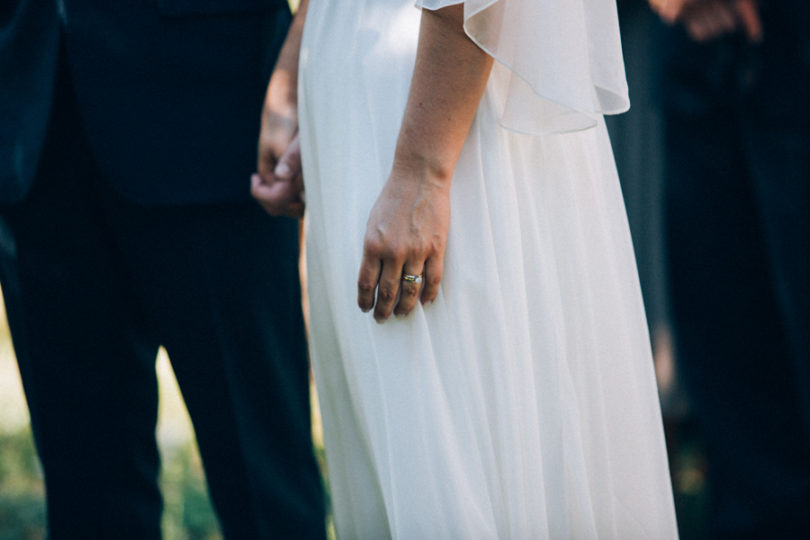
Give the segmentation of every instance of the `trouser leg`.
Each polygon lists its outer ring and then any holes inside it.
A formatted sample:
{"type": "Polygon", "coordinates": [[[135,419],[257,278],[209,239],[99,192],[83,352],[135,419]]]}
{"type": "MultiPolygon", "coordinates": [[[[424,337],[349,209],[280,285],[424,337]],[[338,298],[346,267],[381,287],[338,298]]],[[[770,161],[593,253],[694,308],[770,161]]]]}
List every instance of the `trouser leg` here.
{"type": "Polygon", "coordinates": [[[139,293],[165,344],[194,425],[212,498],[227,538],[320,538],[325,535],[322,487],[311,443],[307,355],[301,310],[297,263],[297,222],[268,217],[254,202],[185,207],[146,208],[123,201],[110,192],[109,209],[116,223],[116,234],[127,255],[127,263],[138,282],[139,293]]]}
{"type": "Polygon", "coordinates": [[[712,515],[717,536],[730,538],[777,527],[784,504],[805,488],[807,479],[796,475],[796,466],[804,460],[803,447],[795,443],[799,405],[791,389],[793,372],[788,356],[787,340],[774,290],[761,216],[756,202],[740,126],[731,110],[692,118],[670,117],[667,123],[668,172],[667,177],[667,218],[673,319],[677,340],[679,367],[692,399],[696,419],[702,425],[707,444],[716,505],[712,515]]]}
{"type": "Polygon", "coordinates": [[[810,135],[805,126],[797,127],[774,126],[769,128],[749,126],[746,130],[751,173],[768,256],[768,263],[779,315],[788,347],[784,359],[769,358],[767,369],[774,369],[774,362],[787,372],[790,382],[783,390],[794,401],[797,409],[785,431],[794,450],[785,461],[785,465],[792,474],[793,482],[771,485],[781,507],[778,517],[785,533],[800,537],[810,531],[810,515],[806,512],[810,505],[810,239],[810,152],[810,135]]]}
{"type": "Polygon", "coordinates": [[[748,125],[747,134],[748,150],[758,209],[761,216],[766,240],[769,264],[780,313],[785,329],[793,366],[795,392],[799,394],[803,415],[804,442],[810,452],[810,238],[810,145],[810,135],[805,128],[756,128],[748,125]]]}
{"type": "Polygon", "coordinates": [[[63,538],[159,538],[162,503],[157,484],[159,460],[154,434],[157,411],[157,387],[154,366],[157,343],[151,336],[135,301],[100,206],[90,184],[97,171],[93,168],[68,86],[63,80],[58,89],[55,111],[36,183],[26,202],[1,210],[13,243],[2,276],[10,321],[36,442],[46,481],[49,534],[55,540],[63,538]]]}

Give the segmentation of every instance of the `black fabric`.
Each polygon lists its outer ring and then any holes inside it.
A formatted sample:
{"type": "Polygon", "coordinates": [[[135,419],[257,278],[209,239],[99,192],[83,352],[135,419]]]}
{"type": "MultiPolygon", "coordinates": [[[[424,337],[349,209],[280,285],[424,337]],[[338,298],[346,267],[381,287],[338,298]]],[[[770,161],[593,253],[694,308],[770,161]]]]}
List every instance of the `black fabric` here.
{"type": "MultiPolygon", "coordinates": [[[[218,200],[210,203],[145,205],[126,197],[104,167],[85,129],[86,111],[76,100],[73,69],[63,56],[55,72],[54,98],[36,173],[24,201],[0,206],[0,278],[47,489],[49,535],[53,540],[94,538],[159,539],[162,504],[158,486],[159,459],[154,434],[157,411],[155,357],[159,344],[166,347],[194,425],[212,499],[226,539],[324,538],[325,532],[323,491],[311,444],[308,366],[298,280],[298,225],[295,220],[268,217],[253,201],[218,200]]],[[[245,182],[247,175],[232,169],[225,179],[234,186],[245,182]]],[[[174,140],[170,146],[184,153],[185,140],[174,140]]],[[[215,169],[216,153],[203,160],[215,169]]],[[[191,188],[196,179],[185,175],[182,180],[191,188]]]]}
{"type": "Polygon", "coordinates": [[[79,101],[81,120],[103,175],[127,199],[148,204],[172,204],[248,200],[250,173],[255,170],[256,144],[263,94],[291,15],[283,0],[10,0],[0,14],[0,202],[21,202],[33,183],[51,108],[51,96],[60,49],[66,57],[79,101]]]}
{"type": "Polygon", "coordinates": [[[677,343],[679,369],[689,391],[696,418],[706,438],[714,506],[711,515],[713,538],[804,538],[810,528],[810,363],[810,204],[810,127],[807,98],[810,93],[810,64],[797,53],[808,39],[794,30],[804,8],[788,11],[789,2],[763,3],[764,43],[751,46],[737,35],[704,45],[692,43],[680,29],[661,29],[664,40],[664,91],[667,159],[667,231],[673,325],[677,343]]]}

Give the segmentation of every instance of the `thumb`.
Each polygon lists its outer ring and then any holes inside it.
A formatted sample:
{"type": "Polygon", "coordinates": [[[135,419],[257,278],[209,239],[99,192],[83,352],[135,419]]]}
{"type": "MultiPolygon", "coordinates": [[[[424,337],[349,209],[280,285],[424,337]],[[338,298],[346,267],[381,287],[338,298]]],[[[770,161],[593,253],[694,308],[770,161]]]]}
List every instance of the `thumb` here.
{"type": "Polygon", "coordinates": [[[300,174],[302,166],[301,163],[301,155],[300,148],[299,137],[297,134],[291,141],[287,148],[279,159],[273,173],[278,179],[286,181],[291,181],[300,174]]]}

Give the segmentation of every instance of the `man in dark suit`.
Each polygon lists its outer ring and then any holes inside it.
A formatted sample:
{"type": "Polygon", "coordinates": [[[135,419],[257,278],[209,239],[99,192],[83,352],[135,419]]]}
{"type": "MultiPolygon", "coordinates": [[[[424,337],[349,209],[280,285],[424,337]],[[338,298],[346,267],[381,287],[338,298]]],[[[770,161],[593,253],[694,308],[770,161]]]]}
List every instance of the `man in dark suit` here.
{"type": "Polygon", "coordinates": [[[810,243],[810,8],[805,0],[656,0],[657,8],[669,21],[681,23],[663,33],[663,101],[666,121],[668,233],[673,316],[680,370],[690,392],[696,419],[704,428],[714,506],[711,515],[713,538],[806,538],[810,527],[810,243]]]}
{"type": "MultiPolygon", "coordinates": [[[[162,504],[158,486],[159,459],[154,434],[157,410],[155,358],[159,344],[167,348],[194,425],[212,499],[226,538],[323,538],[323,494],[310,440],[307,360],[297,271],[298,227],[293,219],[268,217],[250,197],[250,174],[255,168],[260,115],[270,73],[291,19],[285,0],[11,0],[0,4],[0,273],[12,332],[47,488],[48,524],[51,538],[159,538],[162,504]]],[[[276,139],[290,141],[294,132],[294,121],[274,123],[276,139]]],[[[294,99],[294,81],[288,81],[287,95],[294,99]]]]}

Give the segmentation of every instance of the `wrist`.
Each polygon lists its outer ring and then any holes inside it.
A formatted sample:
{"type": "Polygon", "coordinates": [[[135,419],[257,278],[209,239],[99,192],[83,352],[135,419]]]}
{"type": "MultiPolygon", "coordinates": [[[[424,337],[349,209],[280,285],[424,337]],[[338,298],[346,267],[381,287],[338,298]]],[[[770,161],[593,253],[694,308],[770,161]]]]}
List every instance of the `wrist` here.
{"type": "Polygon", "coordinates": [[[392,178],[405,178],[426,185],[442,188],[449,188],[452,180],[455,163],[432,154],[424,152],[406,151],[397,150],[392,169],[392,178]]]}
{"type": "Polygon", "coordinates": [[[290,72],[278,68],[273,74],[268,85],[264,105],[265,114],[271,114],[293,120],[297,123],[297,85],[290,72]]]}

